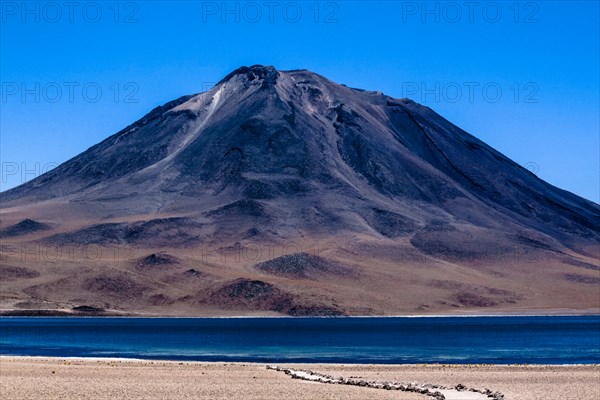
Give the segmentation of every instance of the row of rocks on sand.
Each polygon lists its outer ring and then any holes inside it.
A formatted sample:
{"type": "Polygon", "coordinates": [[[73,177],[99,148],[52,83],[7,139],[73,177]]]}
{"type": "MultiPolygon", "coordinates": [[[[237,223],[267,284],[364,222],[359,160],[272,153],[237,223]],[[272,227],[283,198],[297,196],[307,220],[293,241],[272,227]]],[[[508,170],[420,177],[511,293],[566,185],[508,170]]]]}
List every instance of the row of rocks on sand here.
{"type": "Polygon", "coordinates": [[[504,395],[499,392],[494,392],[489,389],[479,389],[469,388],[464,385],[459,384],[454,387],[447,387],[439,385],[395,382],[385,381],[386,382],[370,381],[353,378],[334,377],[329,375],[318,373],[308,370],[297,370],[275,366],[267,366],[267,369],[279,371],[283,372],[288,375],[293,379],[297,379],[330,384],[339,384],[389,390],[398,390],[423,394],[431,397],[437,400],[446,400],[446,396],[439,391],[446,391],[450,390],[460,392],[466,391],[481,394],[482,398],[486,398],[496,400],[504,400],[504,395]]]}

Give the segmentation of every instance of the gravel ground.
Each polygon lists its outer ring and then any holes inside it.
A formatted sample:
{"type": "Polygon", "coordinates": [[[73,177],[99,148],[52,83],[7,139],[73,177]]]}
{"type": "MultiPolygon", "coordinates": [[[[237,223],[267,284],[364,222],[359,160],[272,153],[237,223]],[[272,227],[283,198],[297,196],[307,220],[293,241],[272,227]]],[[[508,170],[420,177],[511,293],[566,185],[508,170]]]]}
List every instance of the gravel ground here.
{"type": "MultiPolygon", "coordinates": [[[[422,395],[349,386],[321,384],[291,379],[281,372],[266,370],[265,364],[217,363],[188,363],[153,361],[61,359],[54,358],[0,357],[0,394],[3,399],[20,400],[90,399],[99,400],[201,399],[288,400],[335,400],[400,399],[408,400],[429,399],[422,395]]],[[[438,384],[452,386],[461,383],[469,387],[486,388],[504,393],[507,400],[585,400],[600,399],[600,366],[548,366],[400,365],[305,365],[291,364],[282,366],[307,369],[336,376],[357,377],[373,380],[384,380],[438,384]]]]}

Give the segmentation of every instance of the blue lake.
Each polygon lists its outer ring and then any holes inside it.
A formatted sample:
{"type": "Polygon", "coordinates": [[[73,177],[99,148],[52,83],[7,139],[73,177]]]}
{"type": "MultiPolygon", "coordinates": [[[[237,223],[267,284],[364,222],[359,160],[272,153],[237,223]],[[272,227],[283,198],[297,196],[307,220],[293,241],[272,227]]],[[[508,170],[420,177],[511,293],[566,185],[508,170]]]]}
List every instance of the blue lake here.
{"type": "Polygon", "coordinates": [[[600,363],[600,315],[588,316],[564,316],[448,317],[338,318],[121,318],[100,317],[78,318],[48,317],[0,317],[0,355],[58,356],[63,357],[110,357],[210,361],[344,363],[545,363],[549,364],[600,363]]]}

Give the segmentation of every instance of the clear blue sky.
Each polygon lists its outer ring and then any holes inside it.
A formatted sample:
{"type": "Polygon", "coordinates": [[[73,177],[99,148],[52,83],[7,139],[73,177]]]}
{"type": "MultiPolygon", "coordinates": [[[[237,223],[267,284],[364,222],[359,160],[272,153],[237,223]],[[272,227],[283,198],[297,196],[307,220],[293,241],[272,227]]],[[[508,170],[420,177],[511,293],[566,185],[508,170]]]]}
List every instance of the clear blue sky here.
{"type": "Polygon", "coordinates": [[[409,97],[427,105],[451,121],[532,170],[548,182],[598,202],[600,198],[599,1],[479,2],[472,7],[466,2],[447,3],[415,1],[362,2],[358,1],[318,2],[281,1],[270,7],[267,2],[225,2],[227,9],[223,11],[221,2],[168,2],[152,1],[128,2],[81,2],[71,10],[64,3],[24,2],[1,2],[0,74],[2,83],[1,122],[2,191],[49,167],[61,163],[131,123],[156,106],[179,96],[203,91],[240,65],[264,64],[283,69],[307,68],[349,86],[382,91],[394,97],[409,97]]]}

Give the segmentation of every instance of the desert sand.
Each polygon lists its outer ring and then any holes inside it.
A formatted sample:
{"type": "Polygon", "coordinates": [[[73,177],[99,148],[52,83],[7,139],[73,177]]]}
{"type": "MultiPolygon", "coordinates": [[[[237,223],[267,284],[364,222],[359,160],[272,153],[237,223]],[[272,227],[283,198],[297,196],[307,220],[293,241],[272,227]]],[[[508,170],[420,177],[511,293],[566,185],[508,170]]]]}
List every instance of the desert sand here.
{"type": "MultiPolygon", "coordinates": [[[[431,398],[418,394],[341,385],[334,385],[295,380],[280,372],[266,369],[266,364],[228,363],[207,363],[124,360],[111,360],[11,357],[0,357],[0,391],[2,398],[14,400],[39,399],[89,399],[100,400],[129,399],[133,400],[166,399],[174,400],[185,399],[272,399],[301,400],[320,399],[394,399],[414,400],[431,398]]],[[[600,387],[596,384],[600,378],[600,366],[497,366],[451,365],[296,365],[292,368],[303,368],[328,374],[369,379],[427,383],[450,386],[462,383],[469,387],[484,388],[502,392],[506,399],[527,400],[579,400],[600,398],[600,387]]]]}

